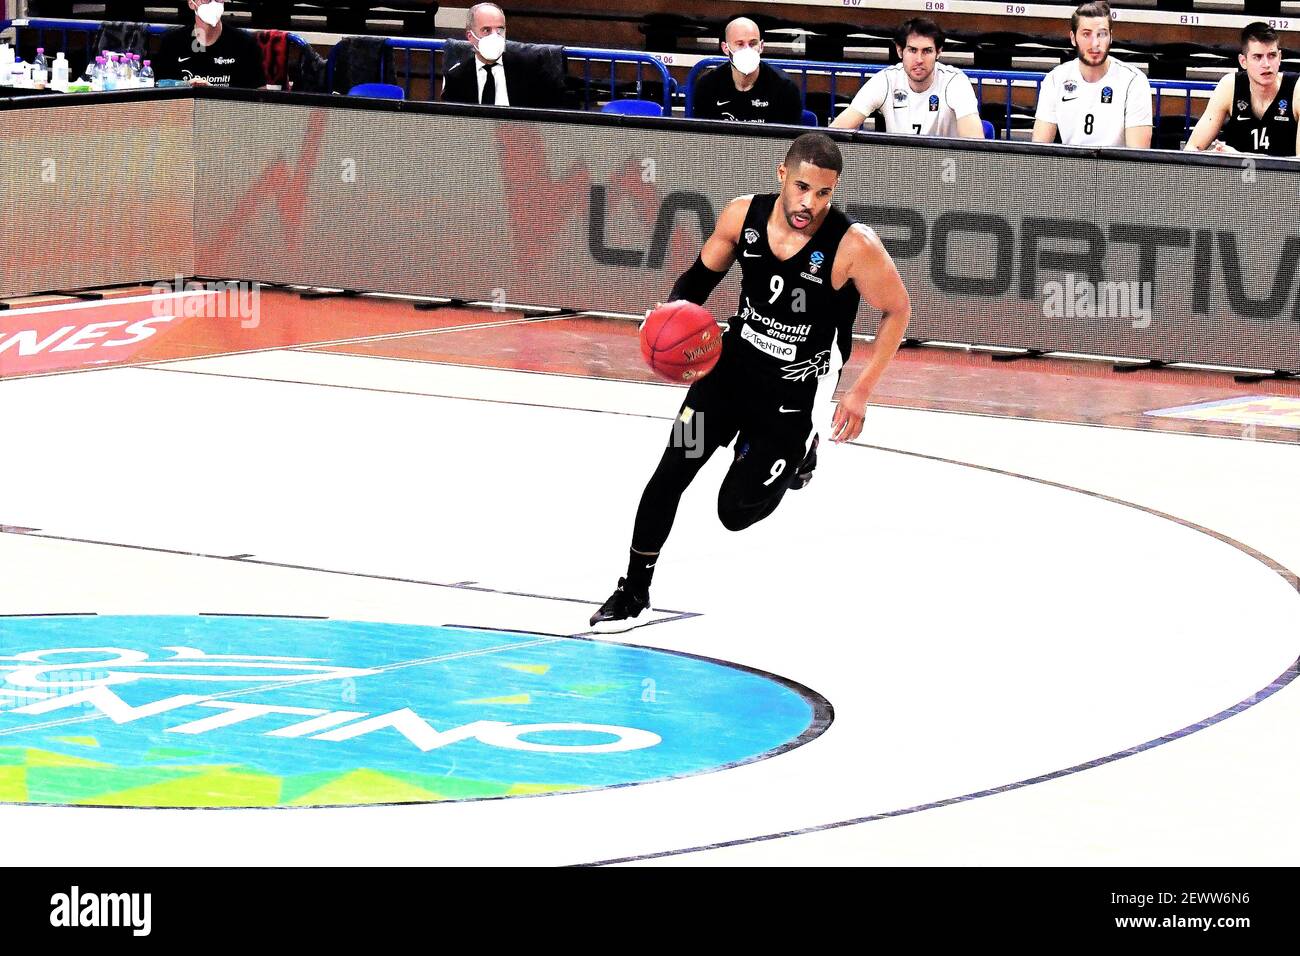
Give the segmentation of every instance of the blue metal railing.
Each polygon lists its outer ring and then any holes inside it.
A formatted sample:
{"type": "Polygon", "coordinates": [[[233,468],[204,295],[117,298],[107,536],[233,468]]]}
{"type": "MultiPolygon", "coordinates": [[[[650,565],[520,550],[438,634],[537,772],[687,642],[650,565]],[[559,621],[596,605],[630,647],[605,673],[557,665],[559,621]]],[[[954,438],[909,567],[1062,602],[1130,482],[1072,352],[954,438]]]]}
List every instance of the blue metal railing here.
{"type": "MultiPolygon", "coordinates": [[[[620,64],[636,67],[635,87],[639,98],[645,82],[644,71],[648,68],[656,75],[662,85],[661,101],[666,115],[671,114],[672,98],[677,86],[664,64],[649,54],[636,52],[573,47],[562,47],[565,56],[568,61],[581,61],[583,71],[584,109],[591,109],[594,89],[603,85],[606,80],[594,78],[593,63],[608,64],[609,99],[617,95],[617,69],[620,64]]],[[[409,100],[412,90],[412,51],[424,51],[430,55],[429,92],[431,99],[434,89],[435,57],[443,52],[446,45],[444,40],[385,38],[384,46],[398,54],[404,54],[402,65],[393,66],[400,76],[393,78],[405,91],[409,100]]],[[[328,58],[327,75],[332,89],[334,71],[339,49],[336,45],[328,58]]],[[[389,82],[383,75],[384,62],[381,58],[380,82],[389,82]]]]}
{"type": "MultiPolygon", "coordinates": [[[[617,67],[622,64],[636,67],[635,89],[639,98],[645,81],[643,70],[650,68],[660,81],[665,115],[672,114],[672,98],[678,87],[665,65],[650,54],[627,51],[564,47],[565,58],[582,61],[585,110],[592,107],[594,89],[604,85],[606,79],[594,77],[593,64],[608,64],[609,99],[617,96],[617,67]]],[[[837,101],[837,81],[855,80],[850,97],[870,75],[887,68],[888,64],[857,64],[823,61],[770,59],[764,61],[798,77],[802,105],[806,104],[810,75],[829,76],[829,92],[832,111],[837,101]]],[[[964,71],[974,85],[978,103],[985,105],[985,84],[1005,87],[1002,138],[1010,138],[1014,113],[1013,93],[1015,86],[1039,88],[1046,74],[1037,72],[969,69],[964,71]]],[[[1152,79],[1153,114],[1158,123],[1165,95],[1183,98],[1184,139],[1193,127],[1192,106],[1193,92],[1214,90],[1214,82],[1152,79]]],[[[404,54],[401,85],[410,99],[413,72],[411,55],[414,50],[430,53],[430,96],[433,92],[434,60],[445,48],[444,40],[385,38],[384,46],[404,54]]],[[[0,21],[0,31],[9,27],[60,32],[62,49],[67,50],[68,33],[84,33],[87,48],[91,37],[103,24],[97,20],[28,19],[0,21]]],[[[701,72],[729,61],[723,56],[703,58],[690,70],[684,84],[686,117],[694,116],[694,85],[701,72]]],[[[333,48],[328,59],[327,73],[331,87],[339,47],[333,48]]],[[[146,28],[150,34],[160,34],[172,28],[167,25],[147,24],[146,28]]],[[[302,37],[289,32],[290,43],[303,48],[311,46],[302,37]]]]}
{"type": "MultiPolygon", "coordinates": [[[[855,64],[799,60],[765,59],[767,63],[791,74],[799,74],[801,103],[806,103],[809,75],[828,75],[832,110],[836,104],[837,79],[846,76],[857,78],[858,86],[870,75],[887,68],[888,64],[855,64]]],[[[1005,86],[1003,138],[1010,139],[1013,113],[1013,91],[1016,86],[1035,85],[1035,98],[1046,74],[1037,72],[969,69],[964,71],[974,85],[977,102],[985,105],[984,84],[1005,86]]],[[[1163,95],[1182,95],[1184,102],[1183,120],[1185,136],[1190,133],[1193,123],[1191,110],[1194,91],[1212,91],[1214,82],[1152,79],[1150,83],[1154,98],[1153,115],[1157,120],[1161,115],[1163,95]]],[[[702,59],[690,71],[685,81],[686,117],[694,116],[694,84],[700,74],[716,65],[729,62],[726,57],[719,56],[702,59]]]]}

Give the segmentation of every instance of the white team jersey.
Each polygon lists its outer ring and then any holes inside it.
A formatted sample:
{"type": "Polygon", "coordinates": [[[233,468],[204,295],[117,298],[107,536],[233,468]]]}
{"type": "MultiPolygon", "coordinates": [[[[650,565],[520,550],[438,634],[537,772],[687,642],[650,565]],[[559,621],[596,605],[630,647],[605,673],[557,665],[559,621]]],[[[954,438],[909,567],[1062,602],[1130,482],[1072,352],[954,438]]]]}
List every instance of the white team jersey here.
{"type": "Polygon", "coordinates": [[[879,109],[884,115],[886,130],[890,132],[954,137],[958,135],[957,119],[978,113],[978,104],[969,79],[960,69],[937,62],[928,87],[922,92],[913,91],[902,64],[896,64],[872,75],[854,97],[850,107],[869,117],[879,109]]]}
{"type": "Polygon", "coordinates": [[[1108,70],[1099,82],[1087,83],[1080,73],[1080,62],[1077,58],[1050,70],[1041,85],[1035,119],[1054,123],[1058,128],[1062,144],[1099,147],[1124,146],[1126,129],[1152,125],[1153,120],[1151,88],[1146,76],[1134,67],[1110,57],[1108,70]]]}

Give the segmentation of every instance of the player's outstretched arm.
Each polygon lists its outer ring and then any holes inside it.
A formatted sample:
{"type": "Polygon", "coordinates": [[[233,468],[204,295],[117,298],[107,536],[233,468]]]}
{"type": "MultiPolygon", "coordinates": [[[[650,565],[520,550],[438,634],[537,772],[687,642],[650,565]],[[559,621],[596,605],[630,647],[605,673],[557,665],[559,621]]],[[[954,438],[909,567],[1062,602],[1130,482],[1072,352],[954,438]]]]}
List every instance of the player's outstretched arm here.
{"type": "Polygon", "coordinates": [[[892,259],[874,230],[856,223],[845,236],[850,265],[850,279],[868,305],[882,313],[871,357],[861,374],[840,400],[833,419],[832,441],[849,441],[861,434],[866,404],[873,390],[900,346],[911,315],[910,298],[892,259]]]}
{"type": "Polygon", "coordinates": [[[741,230],[753,196],[743,196],[731,201],[723,211],[694,264],[678,278],[668,296],[668,301],[684,300],[703,305],[734,263],[741,230]]]}
{"type": "Polygon", "coordinates": [[[1235,74],[1229,73],[1221,79],[1212,94],[1205,109],[1192,132],[1185,147],[1185,151],[1203,151],[1209,149],[1218,136],[1227,118],[1231,103],[1231,96],[1235,74]]]}

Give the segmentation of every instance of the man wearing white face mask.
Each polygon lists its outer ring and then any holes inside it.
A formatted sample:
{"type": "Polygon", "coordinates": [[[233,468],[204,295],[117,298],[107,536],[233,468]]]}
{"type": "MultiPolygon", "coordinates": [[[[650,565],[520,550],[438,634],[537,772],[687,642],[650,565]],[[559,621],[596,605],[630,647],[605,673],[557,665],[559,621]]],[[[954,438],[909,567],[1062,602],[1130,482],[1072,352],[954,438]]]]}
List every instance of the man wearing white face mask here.
{"type": "Polygon", "coordinates": [[[473,50],[473,59],[463,59],[447,64],[441,99],[446,102],[470,103],[484,105],[552,108],[562,106],[563,91],[554,76],[550,76],[535,60],[520,52],[529,50],[527,45],[512,44],[508,52],[506,45],[506,20],[501,8],[492,3],[479,3],[470,8],[467,16],[466,39],[473,50]]]}
{"type": "Polygon", "coordinates": [[[195,15],[194,24],[177,27],[164,34],[154,63],[157,80],[180,80],[191,84],[247,88],[259,88],[266,85],[261,50],[256,41],[246,30],[222,25],[224,4],[218,0],[188,0],[188,5],[195,15]]]}
{"type": "Polygon", "coordinates": [[[692,115],[696,118],[729,120],[746,122],[800,124],[802,108],[798,85],[783,72],[761,61],[763,43],[760,30],[753,20],[741,17],[730,21],[725,28],[722,51],[731,61],[703,74],[695,84],[692,115]]]}

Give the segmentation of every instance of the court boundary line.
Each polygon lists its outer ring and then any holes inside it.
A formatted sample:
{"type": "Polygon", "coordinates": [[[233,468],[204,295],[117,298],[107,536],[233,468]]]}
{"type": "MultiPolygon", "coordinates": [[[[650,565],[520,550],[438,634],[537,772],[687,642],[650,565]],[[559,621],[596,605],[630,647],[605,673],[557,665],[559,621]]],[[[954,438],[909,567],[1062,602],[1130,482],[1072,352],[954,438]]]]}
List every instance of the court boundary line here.
{"type": "MultiPolygon", "coordinates": [[[[911,807],[824,824],[703,845],[573,864],[579,866],[600,866],[644,861],[776,840],[862,824],[907,815],[1008,792],[1071,775],[1135,755],[1204,730],[1258,704],[1292,683],[1300,674],[1300,658],[1296,659],[1279,675],[1249,697],[1213,715],[1179,729],[1109,755],[1016,782],[911,807]]],[[[1239,540],[1187,519],[1121,498],[1067,484],[1004,469],[897,448],[854,441],[846,444],[868,450],[896,454],[1028,481],[1106,501],[1170,521],[1213,538],[1246,554],[1280,576],[1292,589],[1300,593],[1300,575],[1274,559],[1239,540]]],[[[28,531],[20,536],[124,547],[227,560],[248,560],[209,555],[191,555],[187,552],[58,536],[28,531]]],[[[154,368],[163,371],[182,371],[203,375],[380,392],[388,391],[366,387],[272,379],[188,370],[154,368]]],[[[458,587],[398,578],[342,572],[262,561],[247,562],[305,570],[313,570],[444,587],[458,587]]],[[[523,403],[457,396],[445,396],[400,392],[394,394],[511,404],[523,403]]],[[[578,407],[547,405],[543,407],[600,414],[630,415],[634,414],[578,407]]],[[[668,420],[667,416],[641,414],[636,416],[668,420]]]]}
{"type": "MultiPolygon", "coordinates": [[[[153,363],[129,367],[235,379],[367,391],[378,393],[452,400],[477,401],[494,404],[618,415],[626,417],[647,417],[670,421],[667,416],[577,406],[382,388],[372,386],[356,385],[192,369],[168,368],[153,363]]],[[[1242,436],[1205,434],[1163,429],[1146,429],[1133,426],[992,415],[985,413],[904,405],[874,404],[870,408],[964,416],[992,421],[1058,425],[1150,435],[1213,439],[1292,447],[1300,442],[1269,438],[1248,439],[1242,436]]],[[[346,358],[376,359],[455,368],[464,367],[487,371],[496,371],[530,375],[536,374],[574,379],[660,386],[659,382],[646,382],[522,369],[503,369],[494,367],[387,357],[324,352],[314,353],[310,348],[282,350],[310,354],[333,355],[346,358]]],[[[663,387],[680,389],[684,392],[684,387],[664,382],[663,387]]]]}
{"type": "MultiPolygon", "coordinates": [[[[1300,674],[1300,656],[1283,671],[1250,696],[1208,717],[1131,747],[1091,760],[1015,782],[909,807],[822,824],[690,847],[599,860],[571,865],[593,867],[646,861],[772,841],[849,827],[914,814],[1026,788],[1033,785],[1062,778],[1124,759],[1189,736],[1245,711],[1267,699],[1292,683],[1300,674]]],[[[1181,517],[1120,498],[1046,479],[985,465],[868,443],[850,442],[852,446],[966,468],[1037,483],[1133,509],[1207,535],[1244,553],[1277,574],[1300,596],[1300,575],[1262,552],[1234,538],[1181,517]]]]}
{"type": "MultiPolygon", "coordinates": [[[[960,409],[937,408],[917,405],[874,402],[867,407],[957,415],[999,421],[1016,421],[1114,430],[1146,434],[1173,435],[1286,445],[1300,444],[1300,437],[1290,440],[1278,438],[1247,438],[1241,435],[1223,435],[1099,422],[1088,422],[994,414],[960,409]]],[[[582,381],[586,380],[672,388],[685,388],[689,386],[657,379],[642,380],[533,369],[522,369],[454,362],[325,350],[323,346],[294,346],[283,351],[351,358],[373,359],[413,364],[558,377],[582,381]]],[[[1291,430],[1284,426],[1272,426],[1260,424],[1259,428],[1272,428],[1282,431],[1291,430]]],[[[1175,418],[1174,421],[1196,421],[1175,418]]],[[[1238,399],[1223,399],[1232,402],[1238,399]]]]}
{"type": "MultiPolygon", "coordinates": [[[[487,592],[507,596],[599,606],[599,601],[553,595],[544,595],[461,584],[453,584],[417,579],[259,559],[186,551],[158,546],[109,541],[48,533],[36,529],[20,533],[4,531],[0,533],[18,538],[33,538],[52,541],[136,550],[152,553],[191,557],[292,570],[296,570],[447,589],[487,592]]],[[[645,622],[642,626],[701,616],[703,612],[685,611],[652,607],[648,609],[674,617],[645,622]]],[[[99,612],[48,612],[78,616],[99,612]]],[[[32,616],[39,612],[17,612],[9,616],[32,616]]],[[[590,633],[586,631],[579,631],[566,637],[574,637],[590,633]]]]}

